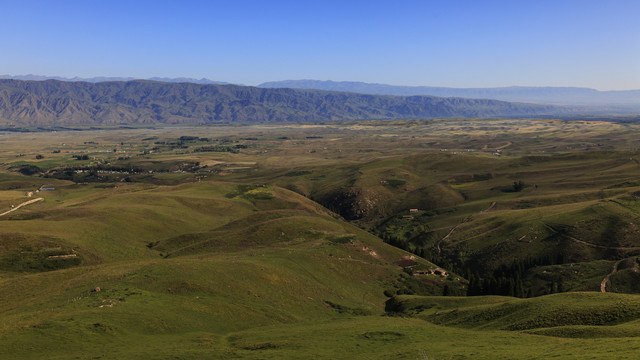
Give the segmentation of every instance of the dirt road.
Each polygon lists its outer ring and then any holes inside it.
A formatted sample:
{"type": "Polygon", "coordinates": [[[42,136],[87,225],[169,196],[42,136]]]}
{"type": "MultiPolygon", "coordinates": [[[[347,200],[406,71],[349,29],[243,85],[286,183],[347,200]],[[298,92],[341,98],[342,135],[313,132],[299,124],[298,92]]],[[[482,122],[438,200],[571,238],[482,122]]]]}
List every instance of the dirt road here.
{"type": "MultiPolygon", "coordinates": [[[[608,246],[595,244],[584,241],[571,236],[566,234],[560,234],[564,237],[575,242],[591,247],[603,249],[628,251],[635,250],[640,250],[640,246],[633,246],[629,247],[619,246],[608,246]]],[[[558,233],[558,231],[552,227],[545,223],[543,224],[546,228],[555,233],[558,233]]]]}
{"type": "Polygon", "coordinates": [[[44,198],[34,198],[36,199],[29,200],[18,205],[9,210],[4,212],[0,214],[0,216],[3,216],[8,214],[12,212],[17,210],[22,207],[36,202],[44,200],[44,198]]]}
{"type": "Polygon", "coordinates": [[[626,259],[623,259],[619,260],[614,264],[612,272],[605,276],[606,277],[602,280],[600,288],[601,292],[606,292],[606,284],[610,281],[610,277],[617,272],[619,264],[626,259]]]}
{"type": "Polygon", "coordinates": [[[564,234],[565,237],[571,240],[587,246],[604,249],[615,250],[625,250],[623,251],[632,250],[639,250],[640,248],[640,247],[616,247],[600,245],[589,243],[570,236],[564,234]]]}
{"type": "MultiPolygon", "coordinates": [[[[438,254],[441,254],[441,248],[440,244],[444,241],[446,241],[457,228],[465,223],[470,222],[468,221],[472,220],[472,215],[468,216],[463,221],[452,228],[447,235],[446,235],[441,239],[439,241],[436,245],[437,245],[437,248],[438,254]]],[[[479,212],[483,213],[492,209],[496,204],[495,200],[494,202],[491,203],[489,207],[479,212]]]]}

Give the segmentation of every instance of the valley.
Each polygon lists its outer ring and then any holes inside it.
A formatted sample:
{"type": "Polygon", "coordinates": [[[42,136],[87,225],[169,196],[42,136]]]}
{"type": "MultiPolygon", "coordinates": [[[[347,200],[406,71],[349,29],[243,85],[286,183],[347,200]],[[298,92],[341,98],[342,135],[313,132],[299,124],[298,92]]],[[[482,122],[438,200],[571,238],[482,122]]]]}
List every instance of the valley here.
{"type": "Polygon", "coordinates": [[[121,127],[113,123],[99,129],[74,125],[75,130],[30,127],[0,133],[0,355],[3,359],[76,358],[222,359],[235,358],[474,359],[635,358],[640,348],[640,262],[640,126],[637,122],[540,119],[434,119],[426,120],[354,121],[306,124],[182,125],[150,124],[121,127]]]}

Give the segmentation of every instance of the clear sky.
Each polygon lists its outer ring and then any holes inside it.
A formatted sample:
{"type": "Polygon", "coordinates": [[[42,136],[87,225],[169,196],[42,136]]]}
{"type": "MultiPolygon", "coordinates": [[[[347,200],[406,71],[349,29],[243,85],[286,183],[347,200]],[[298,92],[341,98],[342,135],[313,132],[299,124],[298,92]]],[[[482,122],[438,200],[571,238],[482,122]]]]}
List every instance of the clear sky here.
{"type": "Polygon", "coordinates": [[[531,86],[580,86],[605,90],[640,89],[640,0],[527,1],[455,0],[391,1],[276,0],[194,1],[80,0],[18,1],[0,0],[0,74],[18,75],[29,74],[72,77],[117,76],[130,77],[192,77],[254,85],[267,81],[298,79],[375,82],[388,84],[460,87],[531,86]]]}

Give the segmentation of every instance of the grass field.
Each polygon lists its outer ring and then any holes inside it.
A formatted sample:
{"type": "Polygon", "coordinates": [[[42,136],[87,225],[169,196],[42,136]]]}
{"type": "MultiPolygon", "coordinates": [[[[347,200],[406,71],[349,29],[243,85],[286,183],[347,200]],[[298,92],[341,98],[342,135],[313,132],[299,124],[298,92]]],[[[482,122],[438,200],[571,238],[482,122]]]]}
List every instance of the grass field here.
{"type": "Polygon", "coordinates": [[[471,359],[636,358],[640,348],[639,292],[640,268],[638,129],[635,123],[476,119],[319,124],[148,128],[0,134],[0,229],[0,359],[147,358],[154,359],[249,358],[471,359]],[[444,267],[448,275],[428,273],[444,267]],[[16,206],[41,198],[14,211],[16,206]]]}

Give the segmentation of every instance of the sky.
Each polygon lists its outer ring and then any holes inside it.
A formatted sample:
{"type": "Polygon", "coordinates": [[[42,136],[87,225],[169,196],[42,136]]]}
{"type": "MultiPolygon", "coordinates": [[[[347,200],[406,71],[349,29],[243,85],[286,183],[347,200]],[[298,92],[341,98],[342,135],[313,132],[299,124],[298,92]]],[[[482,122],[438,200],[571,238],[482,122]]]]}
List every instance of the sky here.
{"type": "Polygon", "coordinates": [[[529,1],[453,0],[391,1],[277,0],[143,1],[98,0],[0,1],[0,74],[17,75],[29,74],[70,77],[192,77],[250,85],[270,81],[304,79],[369,82],[397,85],[463,87],[535,86],[571,86],[610,90],[640,89],[640,0],[529,1]]]}

